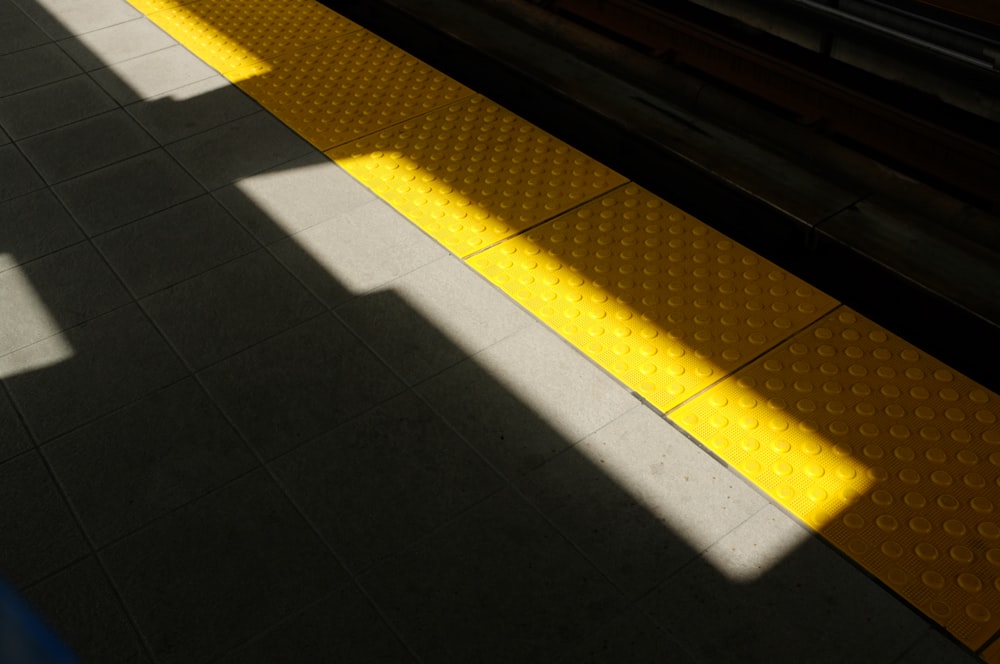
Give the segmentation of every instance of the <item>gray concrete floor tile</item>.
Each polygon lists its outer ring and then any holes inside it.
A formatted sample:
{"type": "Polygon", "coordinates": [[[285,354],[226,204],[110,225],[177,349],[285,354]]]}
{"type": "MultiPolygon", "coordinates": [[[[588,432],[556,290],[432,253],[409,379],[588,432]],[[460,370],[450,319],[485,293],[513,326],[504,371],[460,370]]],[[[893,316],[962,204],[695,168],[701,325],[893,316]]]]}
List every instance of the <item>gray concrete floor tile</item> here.
{"type": "Polygon", "coordinates": [[[156,147],[155,143],[136,122],[122,110],[118,109],[97,115],[80,121],[21,141],[20,146],[28,158],[50,184],[60,182],[114,163],[156,147]]]}
{"type": "Polygon", "coordinates": [[[259,104],[220,76],[214,76],[129,105],[125,108],[162,144],[170,143],[219,126],[231,121],[261,111],[259,104]]]}
{"type": "Polygon", "coordinates": [[[321,601],[220,660],[219,664],[272,664],[285,661],[291,656],[298,662],[326,662],[330,661],[399,664],[416,661],[389,629],[364,595],[353,586],[345,586],[326,599],[321,601]]]}
{"type": "Polygon", "coordinates": [[[270,464],[280,483],[350,570],[361,571],[413,541],[504,486],[500,477],[419,398],[409,391],[353,421],[309,442],[270,464]]]}
{"type": "Polygon", "coordinates": [[[0,385],[0,464],[32,448],[33,444],[25,427],[2,385],[0,385]]]}
{"type": "Polygon", "coordinates": [[[445,371],[417,388],[442,415],[485,456],[511,477],[528,472],[634,407],[637,402],[627,390],[548,330],[538,325],[531,325],[473,357],[445,371]]]}
{"type": "Polygon", "coordinates": [[[200,374],[207,389],[244,436],[266,458],[273,458],[318,435],[322,434],[403,391],[403,384],[339,322],[329,315],[324,315],[215,365],[200,374]]]}
{"type": "Polygon", "coordinates": [[[239,258],[147,297],[141,302],[144,308],[185,360],[196,369],[200,369],[297,325],[324,312],[324,307],[263,248],[239,258]]]}
{"type": "MultiPolygon", "coordinates": [[[[174,45],[95,70],[91,75],[105,90],[121,104],[127,104],[161,94],[217,75],[215,71],[183,46],[174,45]]],[[[142,23],[152,26],[142,19],[142,23]]],[[[161,37],[156,42],[164,41],[161,37]]]]}
{"type": "Polygon", "coordinates": [[[85,231],[92,236],[112,229],[186,201],[204,193],[204,189],[162,149],[155,149],[65,181],[53,188],[85,231]]]}
{"type": "Polygon", "coordinates": [[[764,498],[669,425],[649,408],[638,406],[526,476],[522,489],[533,503],[610,578],[632,598],[645,594],[725,535],[761,510],[767,503],[764,498]]]}
{"type": "Polygon", "coordinates": [[[568,656],[558,659],[559,664],[637,664],[642,663],[697,664],[696,660],[675,639],[643,613],[633,607],[584,639],[580,645],[570,649],[568,656]]]}
{"type": "Polygon", "coordinates": [[[445,256],[447,252],[381,201],[374,201],[334,216],[326,221],[271,246],[272,252],[328,306],[334,307],[357,295],[371,291],[402,275],[445,256]]]}
{"type": "Polygon", "coordinates": [[[136,297],[144,297],[162,289],[190,278],[259,248],[259,244],[210,196],[206,194],[135,222],[96,237],[94,243],[136,297]]]}
{"type": "Polygon", "coordinates": [[[4,174],[0,181],[0,202],[8,200],[44,188],[44,182],[32,166],[24,157],[15,145],[10,144],[0,147],[0,173],[4,174]]]}
{"type": "Polygon", "coordinates": [[[103,551],[102,558],[127,607],[161,663],[192,664],[211,661],[245,641],[326,596],[346,582],[345,571],[264,471],[251,474],[169,515],[103,551]]]}
{"type": "Polygon", "coordinates": [[[0,125],[15,139],[20,139],[63,126],[116,108],[116,103],[87,75],[81,74],[0,99],[0,125]]]}
{"type": "Polygon", "coordinates": [[[490,346],[532,323],[530,317],[513,301],[470,270],[461,260],[448,255],[387,284],[383,290],[349,302],[337,310],[337,314],[410,384],[418,383],[465,358],[490,346]]]}
{"type": "Polygon", "coordinates": [[[11,396],[23,415],[29,428],[38,440],[45,441],[138,399],[183,377],[185,372],[180,361],[136,305],[129,305],[13,353],[0,357],[0,375],[7,383],[11,396]]]}
{"type": "Polygon", "coordinates": [[[921,618],[774,507],[767,507],[714,545],[705,556],[685,567],[642,603],[651,616],[703,662],[731,661],[746,662],[851,662],[856,661],[891,662],[910,646],[927,626],[921,618]]]}
{"type": "Polygon", "coordinates": [[[961,646],[932,628],[920,637],[912,647],[897,660],[894,660],[893,664],[982,664],[981,660],[961,646]]]}
{"type": "Polygon", "coordinates": [[[96,30],[137,18],[141,15],[126,2],[119,0],[88,0],[84,3],[74,0],[13,0],[16,4],[38,24],[52,39],[59,39],[96,30]]]}
{"type": "Polygon", "coordinates": [[[313,151],[302,157],[237,182],[216,192],[216,197],[264,244],[271,243],[377,200],[376,196],[321,153],[313,151]]]}
{"type": "Polygon", "coordinates": [[[0,573],[16,587],[25,587],[86,556],[89,548],[70,511],[38,454],[32,450],[0,465],[0,526],[0,573]]]}
{"type": "Polygon", "coordinates": [[[0,254],[0,271],[25,263],[76,243],[84,239],[84,235],[58,200],[49,190],[42,189],[8,201],[0,203],[0,246],[4,246],[4,253],[0,254]]]}
{"type": "Polygon", "coordinates": [[[8,0],[1,0],[0,5],[0,56],[19,51],[48,43],[50,39],[36,24],[15,5],[8,0]]]}
{"type": "Polygon", "coordinates": [[[98,548],[126,535],[178,507],[221,486],[258,466],[256,458],[193,379],[187,379],[45,445],[42,451],[91,540],[98,548]]]}
{"type": "Polygon", "coordinates": [[[130,301],[130,297],[120,282],[90,243],[81,242],[31,262],[0,273],[0,355],[12,352],[103,314],[130,301]]]}
{"type": "Polygon", "coordinates": [[[622,599],[613,586],[540,516],[512,492],[505,490],[477,506],[395,559],[383,563],[361,577],[361,583],[413,651],[425,661],[450,662],[549,662],[603,623],[621,608],[622,599]]]}
{"type": "Polygon", "coordinates": [[[54,631],[82,662],[127,662],[135,664],[144,664],[151,661],[108,579],[95,558],[91,556],[36,584],[25,592],[26,598],[54,631]]]}
{"type": "Polygon", "coordinates": [[[57,45],[49,43],[0,56],[0,97],[6,96],[44,85],[79,74],[81,70],[57,45]]]}
{"type": "Polygon", "coordinates": [[[63,40],[58,43],[84,70],[90,71],[125,61],[176,45],[177,42],[145,17],[141,17],[63,40]]]}
{"type": "Polygon", "coordinates": [[[171,144],[168,149],[208,190],[214,190],[234,181],[291,161],[313,151],[312,147],[266,111],[236,119],[212,129],[171,144]]]}

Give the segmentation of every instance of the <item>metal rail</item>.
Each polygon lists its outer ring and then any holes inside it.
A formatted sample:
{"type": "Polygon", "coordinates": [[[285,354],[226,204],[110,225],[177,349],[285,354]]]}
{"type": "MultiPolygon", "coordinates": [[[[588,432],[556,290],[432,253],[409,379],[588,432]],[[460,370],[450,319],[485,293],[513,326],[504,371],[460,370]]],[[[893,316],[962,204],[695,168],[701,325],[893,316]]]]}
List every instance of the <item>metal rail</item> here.
{"type": "MultiPolygon", "coordinates": [[[[928,178],[989,208],[1000,209],[1000,188],[996,187],[1000,166],[1000,144],[997,126],[962,115],[960,122],[943,123],[922,111],[918,102],[904,101],[896,94],[883,95],[884,86],[872,85],[875,77],[868,75],[868,87],[855,85],[862,80],[861,71],[840,79],[825,68],[843,73],[851,68],[805,50],[772,52],[739,34],[731,34],[682,14],[685,7],[710,12],[690,3],[668,3],[670,11],[636,0],[547,0],[542,6],[622,36],[658,55],[664,56],[738,88],[798,116],[803,122],[862,146],[921,177],[928,178]],[[989,126],[987,132],[970,129],[989,126]]],[[[978,69],[979,75],[995,80],[998,74],[991,70],[978,69]]]]}
{"type": "MultiPolygon", "coordinates": [[[[996,58],[1000,44],[996,42],[988,43],[978,36],[964,31],[960,31],[966,39],[980,42],[978,58],[919,37],[899,29],[878,23],[842,9],[813,0],[783,0],[788,4],[796,6],[841,25],[902,44],[957,63],[1000,74],[996,58]]],[[[866,2],[865,4],[897,15],[911,21],[957,34],[958,31],[942,23],[878,2],[866,2]]]]}

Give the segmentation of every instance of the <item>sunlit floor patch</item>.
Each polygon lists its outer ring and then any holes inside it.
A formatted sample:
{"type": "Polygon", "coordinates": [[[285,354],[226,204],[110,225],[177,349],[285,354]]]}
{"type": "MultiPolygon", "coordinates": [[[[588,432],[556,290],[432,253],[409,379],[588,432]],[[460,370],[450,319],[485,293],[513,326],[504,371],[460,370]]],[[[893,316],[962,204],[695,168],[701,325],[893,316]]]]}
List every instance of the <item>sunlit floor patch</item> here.
{"type": "Polygon", "coordinates": [[[675,406],[825,314],[837,304],[834,300],[636,185],[627,185],[523,235],[509,240],[469,260],[471,265],[660,410],[675,406]]]}
{"type": "Polygon", "coordinates": [[[224,73],[257,63],[259,72],[270,58],[322,41],[359,30],[360,26],[311,0],[200,0],[150,14],[149,18],[213,68],[224,73]]]}
{"type": "Polygon", "coordinates": [[[417,116],[472,94],[471,90],[368,31],[359,31],[333,41],[311,46],[277,58],[266,64],[261,63],[229,73],[239,86],[317,148],[324,150],[417,116]]]}
{"type": "Polygon", "coordinates": [[[670,418],[850,556],[974,649],[1000,628],[1000,539],[998,487],[1000,480],[1000,398],[847,308],[843,308],[670,414],[670,418]]]}
{"type": "Polygon", "coordinates": [[[583,203],[625,182],[620,175],[482,96],[475,95],[449,106],[336,148],[327,153],[333,160],[454,253],[464,257],[583,203]]]}

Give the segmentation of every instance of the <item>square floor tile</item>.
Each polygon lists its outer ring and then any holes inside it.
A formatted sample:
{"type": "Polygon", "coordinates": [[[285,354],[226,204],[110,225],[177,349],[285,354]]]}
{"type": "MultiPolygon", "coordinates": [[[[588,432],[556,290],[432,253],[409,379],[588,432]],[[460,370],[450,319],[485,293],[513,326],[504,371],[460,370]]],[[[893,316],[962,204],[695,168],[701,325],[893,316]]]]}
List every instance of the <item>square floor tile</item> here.
{"type": "Polygon", "coordinates": [[[149,215],[200,195],[205,191],[162,149],[155,149],[85,174],[57,185],[54,189],[85,231],[92,236],[149,215]]]}
{"type": "Polygon", "coordinates": [[[361,570],[394,552],[504,486],[502,481],[463,440],[410,391],[353,421],[311,441],[270,464],[284,488],[350,569],[361,570]]]}
{"type": "Polygon", "coordinates": [[[125,61],[176,45],[177,41],[143,16],[136,19],[118,23],[112,26],[83,34],[62,41],[58,44],[85,70],[90,71],[125,61]]]}
{"type": "Polygon", "coordinates": [[[773,663],[777,657],[787,662],[845,662],[850,661],[893,662],[923,632],[927,623],[913,611],[774,507],[769,506],[715,544],[706,556],[689,564],[642,602],[647,613],[702,662],[725,661],[773,663]]]}
{"type": "Polygon", "coordinates": [[[58,39],[72,35],[89,32],[139,17],[139,13],[126,2],[119,0],[88,0],[84,3],[74,0],[14,0],[16,4],[53,38],[58,39]]]}
{"type": "Polygon", "coordinates": [[[44,187],[44,183],[32,166],[24,157],[14,144],[0,146],[0,173],[5,174],[0,180],[0,202],[8,200],[40,189],[44,187]]]}
{"type": "Polygon", "coordinates": [[[340,323],[331,316],[324,315],[215,365],[201,374],[207,389],[241,432],[264,458],[273,458],[379,404],[402,391],[404,387],[370,351],[340,323]]]}
{"type": "Polygon", "coordinates": [[[346,662],[398,664],[416,661],[375,611],[366,597],[352,585],[345,585],[328,598],[314,605],[220,660],[220,664],[270,664],[292,660],[296,662],[346,662]]]}
{"type": "Polygon", "coordinates": [[[543,513],[629,596],[637,597],[653,589],[678,569],[763,508],[767,500],[649,409],[640,405],[526,476],[522,490],[543,513]]]}
{"type": "Polygon", "coordinates": [[[570,654],[557,660],[561,664],[619,664],[632,663],[707,664],[696,659],[665,631],[642,612],[633,607],[592,634],[587,635],[579,646],[570,649],[570,654]]]}
{"type": "Polygon", "coordinates": [[[23,422],[10,401],[5,389],[0,384],[0,463],[32,448],[33,444],[23,422]]]}
{"type": "Polygon", "coordinates": [[[50,39],[33,21],[11,2],[0,2],[0,55],[23,50],[48,43],[50,39]]]}
{"type": "Polygon", "coordinates": [[[0,271],[25,263],[76,243],[84,239],[83,234],[58,200],[49,190],[43,189],[0,203],[0,244],[4,249],[0,256],[0,271]]]}
{"type": "Polygon", "coordinates": [[[56,44],[44,44],[38,46],[0,56],[0,97],[13,94],[76,75],[82,71],[56,44]]]}
{"type": "Polygon", "coordinates": [[[17,350],[125,304],[131,299],[117,278],[90,243],[82,242],[31,262],[0,273],[0,355],[17,350]]]}
{"type": "Polygon", "coordinates": [[[206,194],[94,238],[94,242],[136,297],[143,297],[202,273],[260,247],[258,243],[210,196],[206,194]]]}
{"type": "Polygon", "coordinates": [[[335,312],[410,384],[422,381],[465,358],[490,346],[530,324],[532,319],[513,301],[481,278],[457,258],[448,255],[385,285],[381,291],[350,301],[335,312]]]}
{"type": "MultiPolygon", "coordinates": [[[[238,181],[218,191],[214,194],[255,237],[267,244],[316,225],[335,216],[340,216],[378,198],[320,152],[312,152],[300,158],[238,181]]],[[[377,227],[369,232],[379,232],[377,227]]]]}
{"type": "Polygon", "coordinates": [[[371,291],[402,275],[447,255],[445,250],[381,201],[374,201],[342,214],[337,214],[331,219],[272,245],[271,249],[276,256],[330,307],[334,307],[357,295],[371,291]]]}
{"type": "Polygon", "coordinates": [[[130,612],[161,663],[192,664],[211,661],[237,645],[331,593],[346,582],[346,573],[265,472],[260,470],[161,519],[103,551],[103,559],[130,612]]]}
{"type": "Polygon", "coordinates": [[[91,556],[33,586],[25,592],[25,597],[44,620],[82,662],[124,662],[142,664],[150,661],[112,586],[95,558],[91,556]]]}
{"type": "Polygon", "coordinates": [[[260,105],[224,78],[217,75],[129,105],[125,108],[162,144],[170,143],[219,126],[230,121],[261,111],[260,105]]]}
{"type": "Polygon", "coordinates": [[[188,379],[155,393],[140,401],[45,445],[43,453],[91,539],[100,547],[141,527],[154,519],[220,486],[257,466],[257,460],[193,379],[188,379]]]}
{"type": "Polygon", "coordinates": [[[635,407],[637,402],[626,389],[548,330],[538,325],[531,325],[480,353],[452,367],[417,387],[437,411],[503,472],[511,477],[523,474],[635,407]]]}
{"type": "MultiPolygon", "coordinates": [[[[167,92],[216,75],[215,71],[183,46],[174,45],[95,70],[91,75],[105,90],[121,104],[126,104],[167,92]]],[[[156,38],[157,41],[174,41],[165,36],[156,38]]]]}
{"type": "Polygon", "coordinates": [[[0,465],[0,526],[0,573],[16,587],[24,587],[87,555],[89,548],[55,484],[37,453],[27,452],[0,465]]]}
{"type": "Polygon", "coordinates": [[[24,140],[19,144],[25,154],[49,183],[56,183],[100,168],[156,147],[155,143],[136,122],[121,109],[97,115],[63,127],[24,140]]]}
{"type": "Polygon", "coordinates": [[[117,105],[89,76],[81,74],[10,96],[0,98],[0,125],[15,139],[20,139],[63,126],[113,109],[117,105]]]}
{"type": "Polygon", "coordinates": [[[622,601],[615,588],[535,512],[511,492],[505,491],[480,504],[403,554],[372,569],[359,580],[408,645],[424,661],[455,662],[550,662],[621,609],[622,601]]]}
{"type": "Polygon", "coordinates": [[[268,253],[260,249],[188,280],[167,288],[143,300],[143,306],[181,355],[194,369],[202,368],[318,315],[324,311],[323,306],[268,253]]]}
{"type": "Polygon", "coordinates": [[[167,147],[184,167],[210,191],[236,180],[288,162],[313,151],[312,147],[270,114],[266,112],[257,112],[172,144],[167,147]]]}
{"type": "Polygon", "coordinates": [[[0,358],[0,374],[7,382],[12,398],[23,414],[30,429],[40,441],[44,441],[138,399],[163,386],[179,380],[185,373],[181,362],[137,306],[129,305],[57,335],[0,358]]]}

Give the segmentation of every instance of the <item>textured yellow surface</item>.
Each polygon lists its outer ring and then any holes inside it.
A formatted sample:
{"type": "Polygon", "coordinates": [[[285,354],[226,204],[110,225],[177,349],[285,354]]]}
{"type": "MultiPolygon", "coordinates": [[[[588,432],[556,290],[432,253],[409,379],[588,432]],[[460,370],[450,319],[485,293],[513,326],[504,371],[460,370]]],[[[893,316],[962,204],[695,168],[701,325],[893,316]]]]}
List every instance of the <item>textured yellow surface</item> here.
{"type": "Polygon", "coordinates": [[[151,14],[155,12],[176,8],[186,4],[190,4],[198,0],[127,0],[131,5],[144,14],[151,14]]]}
{"type": "Polygon", "coordinates": [[[361,29],[358,25],[311,0],[199,0],[170,9],[149,14],[149,18],[208,64],[223,73],[253,64],[261,66],[275,56],[361,29]]]}
{"type": "Polygon", "coordinates": [[[472,91],[405,52],[363,29],[330,42],[318,44],[276,58],[265,64],[260,63],[229,73],[240,87],[315,146],[324,150],[422,114],[470,95],[472,91]]]}
{"type": "Polygon", "coordinates": [[[471,265],[656,407],[667,411],[830,311],[837,302],[642,188],[630,184],[470,259],[471,265]]]}
{"type": "Polygon", "coordinates": [[[441,109],[336,148],[326,153],[337,163],[458,256],[467,256],[595,197],[624,182],[625,178],[482,96],[474,95],[441,109]]]}
{"type": "Polygon", "coordinates": [[[969,646],[978,647],[1000,627],[1000,398],[847,308],[841,309],[670,414],[673,420],[795,514],[969,646]]]}

